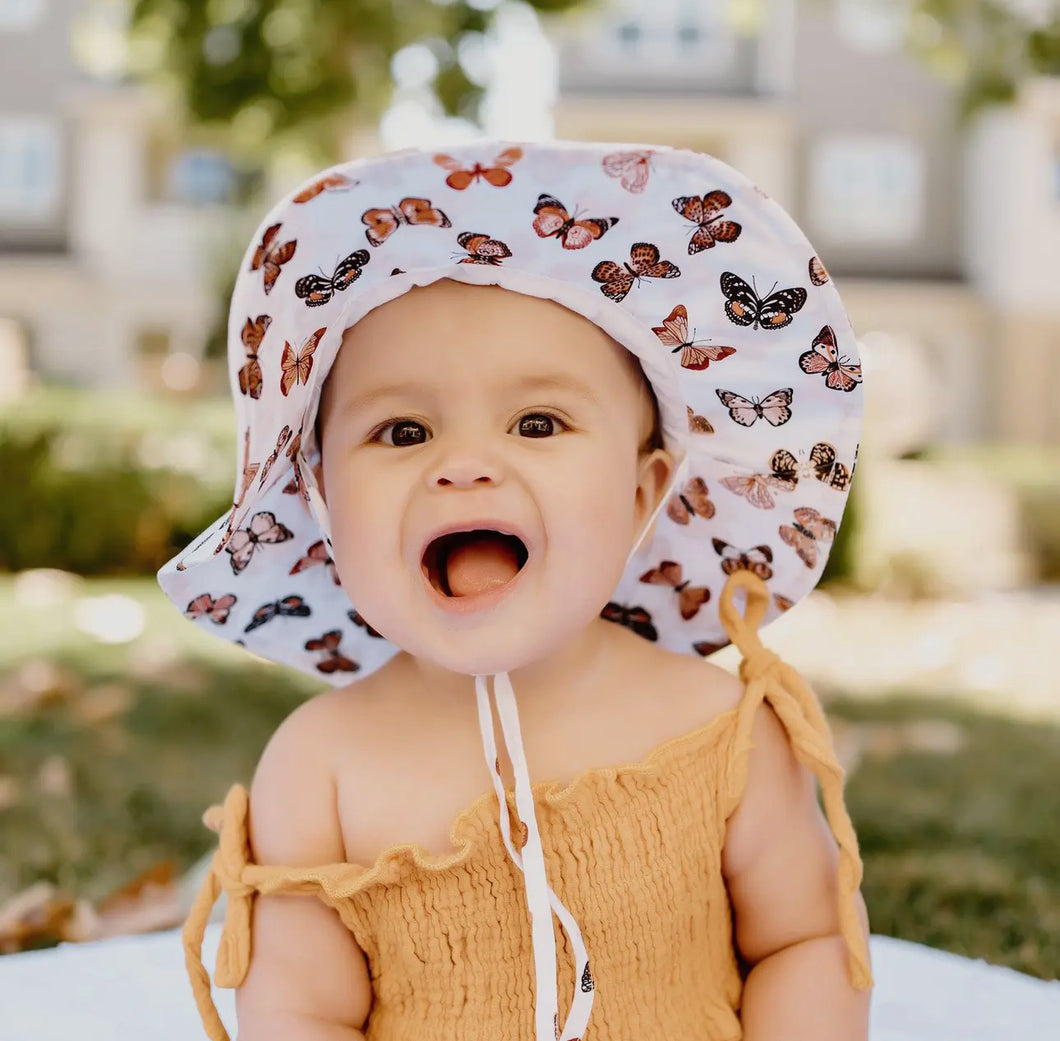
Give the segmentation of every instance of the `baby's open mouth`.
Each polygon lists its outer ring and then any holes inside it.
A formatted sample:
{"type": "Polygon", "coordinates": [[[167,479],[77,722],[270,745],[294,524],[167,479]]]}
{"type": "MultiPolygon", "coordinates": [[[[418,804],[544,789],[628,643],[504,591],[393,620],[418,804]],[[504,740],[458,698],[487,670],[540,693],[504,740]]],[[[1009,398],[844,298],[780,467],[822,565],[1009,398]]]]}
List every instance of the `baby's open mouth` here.
{"type": "Polygon", "coordinates": [[[472,531],[450,533],[433,540],[426,549],[421,566],[430,583],[446,597],[472,596],[487,592],[508,582],[522,569],[528,558],[528,551],[522,540],[515,536],[488,529],[476,529],[472,531]]]}

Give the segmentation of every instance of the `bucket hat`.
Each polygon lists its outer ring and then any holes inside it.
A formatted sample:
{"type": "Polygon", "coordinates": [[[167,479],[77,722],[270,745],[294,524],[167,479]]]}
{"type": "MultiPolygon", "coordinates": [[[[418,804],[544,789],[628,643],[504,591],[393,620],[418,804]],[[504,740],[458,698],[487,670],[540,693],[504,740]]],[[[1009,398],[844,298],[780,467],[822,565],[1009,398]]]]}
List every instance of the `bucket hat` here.
{"type": "MultiPolygon", "coordinates": [[[[158,573],[165,594],[197,625],[256,653],[339,685],[373,673],[397,651],[348,598],[332,560],[327,509],[312,471],[320,456],[314,430],[322,387],[347,329],[380,304],[443,278],[494,286],[557,302],[590,320],[636,356],[658,400],[662,440],[678,465],[601,615],[670,650],[706,657],[730,641],[718,612],[722,590],[733,574],[763,586],[764,625],[802,599],[818,582],[840,523],[855,466],[862,411],[861,371],[855,337],[829,273],[790,216],[748,178],[712,156],[659,145],[478,141],[439,153],[415,148],[342,164],[315,176],[274,206],[254,234],[239,269],[228,322],[229,375],[241,433],[232,507],[158,573]]],[[[511,840],[485,676],[474,678],[484,753],[498,797],[503,841],[525,879],[536,963],[536,1041],[581,1038],[592,1007],[593,979],[578,926],[547,882],[511,681],[501,672],[492,678],[497,712],[514,771],[517,809],[526,827],[519,851],[511,840]],[[570,938],[576,961],[575,1001],[559,1030],[553,910],[570,938]]]]}

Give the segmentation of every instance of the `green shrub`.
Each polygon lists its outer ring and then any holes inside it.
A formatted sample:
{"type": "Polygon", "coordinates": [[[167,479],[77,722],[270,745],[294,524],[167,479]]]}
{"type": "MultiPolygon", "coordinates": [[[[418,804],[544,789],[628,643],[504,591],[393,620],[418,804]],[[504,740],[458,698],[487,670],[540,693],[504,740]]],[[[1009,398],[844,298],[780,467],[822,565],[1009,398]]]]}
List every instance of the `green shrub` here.
{"type": "Polygon", "coordinates": [[[83,574],[140,574],[155,570],[229,507],[234,470],[235,447],[229,405],[214,404],[189,406],[140,396],[133,398],[87,392],[38,391],[0,417],[0,455],[4,470],[3,493],[0,497],[0,571],[50,566],[83,574]]]}

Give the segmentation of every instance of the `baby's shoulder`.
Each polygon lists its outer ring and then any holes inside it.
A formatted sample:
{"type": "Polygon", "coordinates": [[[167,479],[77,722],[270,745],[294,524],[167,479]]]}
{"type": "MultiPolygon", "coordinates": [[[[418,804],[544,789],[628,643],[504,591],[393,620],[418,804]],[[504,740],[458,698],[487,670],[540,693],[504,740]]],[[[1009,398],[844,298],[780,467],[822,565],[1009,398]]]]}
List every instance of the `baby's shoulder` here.
{"type": "Polygon", "coordinates": [[[339,862],[344,859],[342,834],[338,819],[335,786],[337,757],[348,711],[343,700],[330,691],[307,700],[288,715],[270,737],[256,767],[250,791],[249,819],[251,844],[258,862],[304,865],[339,862]]]}
{"type": "Polygon", "coordinates": [[[665,694],[674,711],[693,720],[709,720],[718,715],[737,707],[744,693],[744,684],[737,676],[715,663],[682,653],[650,645],[642,651],[639,668],[627,675],[635,676],[637,685],[665,694]]]}

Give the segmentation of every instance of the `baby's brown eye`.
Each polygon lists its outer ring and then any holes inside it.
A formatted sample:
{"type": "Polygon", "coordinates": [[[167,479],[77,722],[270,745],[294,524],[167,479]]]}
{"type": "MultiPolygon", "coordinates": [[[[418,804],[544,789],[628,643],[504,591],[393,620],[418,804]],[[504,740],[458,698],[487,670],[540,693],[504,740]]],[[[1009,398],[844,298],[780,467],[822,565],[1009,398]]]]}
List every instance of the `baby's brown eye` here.
{"type": "Polygon", "coordinates": [[[402,420],[391,424],[393,444],[398,447],[424,443],[424,426],[414,421],[402,420]]]}
{"type": "Polygon", "coordinates": [[[561,421],[549,413],[528,413],[519,420],[520,432],[529,437],[547,437],[555,432],[556,424],[561,421]]]}

